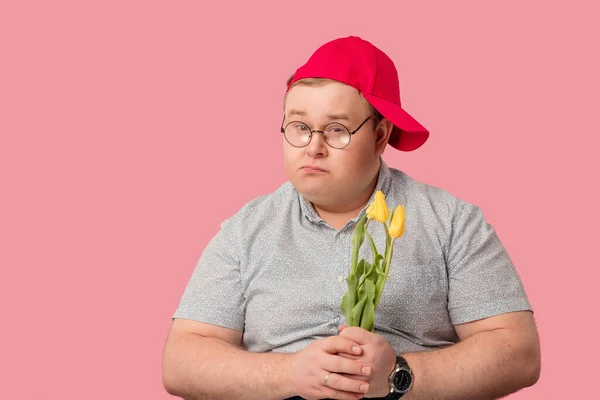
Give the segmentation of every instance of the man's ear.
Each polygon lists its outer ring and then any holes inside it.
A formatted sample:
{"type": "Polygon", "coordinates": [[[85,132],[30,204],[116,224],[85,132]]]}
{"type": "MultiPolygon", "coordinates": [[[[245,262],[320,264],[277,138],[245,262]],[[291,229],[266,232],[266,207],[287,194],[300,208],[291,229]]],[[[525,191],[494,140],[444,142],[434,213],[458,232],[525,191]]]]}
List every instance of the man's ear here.
{"type": "Polygon", "coordinates": [[[383,118],[378,124],[375,129],[376,139],[376,151],[380,156],[384,151],[389,140],[391,134],[394,127],[392,123],[388,119],[383,118]]]}

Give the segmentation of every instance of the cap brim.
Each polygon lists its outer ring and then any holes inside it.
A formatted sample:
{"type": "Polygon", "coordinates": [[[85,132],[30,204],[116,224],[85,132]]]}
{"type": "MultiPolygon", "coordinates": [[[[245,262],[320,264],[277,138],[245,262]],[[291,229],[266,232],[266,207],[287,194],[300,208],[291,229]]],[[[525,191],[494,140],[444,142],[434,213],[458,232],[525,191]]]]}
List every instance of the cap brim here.
{"type": "Polygon", "coordinates": [[[429,131],[424,127],[396,103],[390,101],[363,91],[363,95],[372,106],[376,109],[387,119],[392,122],[394,128],[390,137],[388,144],[397,149],[403,151],[412,151],[422,146],[427,140],[429,136],[429,131]]]}

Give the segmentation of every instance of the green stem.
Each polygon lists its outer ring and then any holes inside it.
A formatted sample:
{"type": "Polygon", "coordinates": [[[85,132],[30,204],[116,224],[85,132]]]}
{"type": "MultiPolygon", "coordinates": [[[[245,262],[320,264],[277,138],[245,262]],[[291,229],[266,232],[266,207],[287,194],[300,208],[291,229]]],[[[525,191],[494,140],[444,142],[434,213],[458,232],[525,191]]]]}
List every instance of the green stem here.
{"type": "Polygon", "coordinates": [[[393,247],[394,239],[390,236],[386,225],[384,224],[385,229],[386,233],[386,243],[385,258],[384,271],[384,275],[379,277],[378,279],[383,279],[382,283],[381,290],[374,300],[375,310],[378,305],[385,286],[386,281],[388,276],[392,257],[393,253],[393,247]]]}
{"type": "Polygon", "coordinates": [[[362,234],[357,237],[357,243],[353,243],[353,249],[351,259],[351,272],[350,270],[351,275],[356,275],[356,270],[358,262],[359,251],[364,241],[365,232],[367,228],[370,221],[365,214],[358,222],[355,229],[362,229],[362,234]],[[361,227],[362,223],[365,225],[361,227]],[[364,222],[366,218],[366,223],[364,222]]]}

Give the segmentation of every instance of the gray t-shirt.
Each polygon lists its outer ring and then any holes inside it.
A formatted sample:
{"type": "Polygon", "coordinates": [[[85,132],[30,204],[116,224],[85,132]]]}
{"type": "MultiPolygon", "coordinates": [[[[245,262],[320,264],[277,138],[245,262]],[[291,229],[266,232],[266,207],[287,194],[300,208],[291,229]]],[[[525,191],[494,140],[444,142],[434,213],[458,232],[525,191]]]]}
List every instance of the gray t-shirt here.
{"type": "MultiPolygon", "coordinates": [[[[314,340],[337,334],[339,325],[346,322],[339,305],[347,287],[345,279],[349,272],[351,251],[351,238],[356,221],[363,215],[366,209],[339,231],[329,225],[319,217],[310,203],[303,198],[289,181],[274,192],[250,201],[238,213],[221,224],[221,229],[205,248],[186,288],[173,318],[189,319],[243,331],[243,344],[247,350],[255,352],[297,352],[314,340]]],[[[375,317],[375,332],[384,336],[398,353],[429,350],[454,344],[458,341],[453,325],[472,321],[507,312],[531,309],[522,284],[504,247],[478,207],[456,198],[442,189],[418,182],[401,171],[390,168],[382,161],[376,189],[384,192],[388,206],[405,205],[406,221],[404,236],[396,240],[390,271],[375,317]]],[[[372,220],[368,229],[381,253],[385,247],[385,234],[382,225],[372,220]]],[[[371,260],[370,246],[365,240],[360,256],[371,260]]]]}

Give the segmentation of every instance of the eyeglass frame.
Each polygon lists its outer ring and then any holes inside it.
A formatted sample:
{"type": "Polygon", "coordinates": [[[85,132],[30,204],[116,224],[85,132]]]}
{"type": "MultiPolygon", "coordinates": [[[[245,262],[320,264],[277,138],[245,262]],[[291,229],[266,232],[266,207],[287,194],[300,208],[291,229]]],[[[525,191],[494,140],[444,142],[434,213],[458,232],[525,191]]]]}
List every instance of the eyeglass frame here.
{"type": "Polygon", "coordinates": [[[323,135],[324,142],[329,146],[334,149],[343,149],[347,147],[350,143],[352,137],[367,121],[373,117],[373,115],[369,115],[355,130],[351,131],[343,124],[338,122],[330,122],[324,126],[323,130],[311,129],[309,125],[301,121],[293,120],[286,124],[285,127],[283,125],[285,121],[285,116],[284,116],[280,130],[284,135],[285,140],[292,146],[296,148],[303,148],[308,146],[312,139],[314,131],[320,133],[323,135]],[[301,146],[296,146],[291,143],[290,142],[285,135],[285,130],[288,126],[294,122],[301,123],[309,129],[310,135],[309,139],[305,145],[301,146]],[[340,125],[345,128],[350,135],[350,139],[345,146],[340,148],[334,147],[327,142],[327,137],[324,132],[330,124],[336,124],[340,125]]]}

